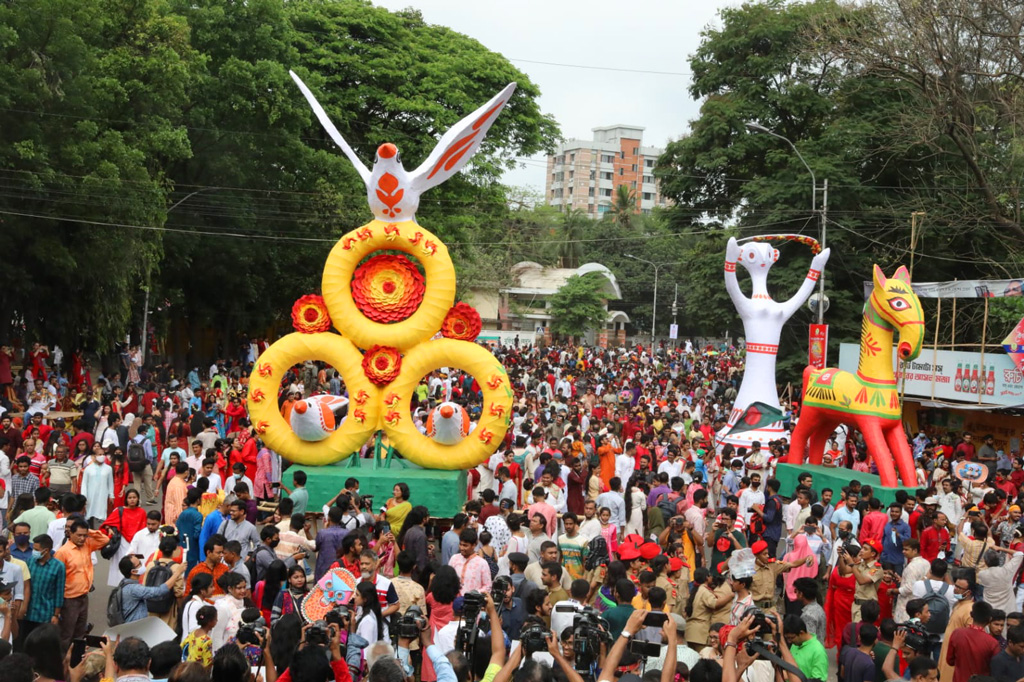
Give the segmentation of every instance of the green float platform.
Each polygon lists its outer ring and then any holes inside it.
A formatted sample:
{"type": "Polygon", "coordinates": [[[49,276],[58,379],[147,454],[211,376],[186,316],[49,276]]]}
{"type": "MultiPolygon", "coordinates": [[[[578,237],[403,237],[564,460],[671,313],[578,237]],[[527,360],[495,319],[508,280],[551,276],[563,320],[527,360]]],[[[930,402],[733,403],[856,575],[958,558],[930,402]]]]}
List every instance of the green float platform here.
{"type": "Polygon", "coordinates": [[[319,509],[344,489],[344,483],[350,476],[360,481],[360,495],[373,495],[374,513],[392,496],[394,484],[405,482],[410,487],[410,502],[414,505],[425,505],[434,518],[450,518],[461,511],[467,499],[467,474],[464,470],[452,471],[423,469],[404,459],[388,458],[386,469],[384,462],[374,467],[374,459],[358,459],[359,466],[353,466],[350,459],[335,465],[312,467],[293,465],[284,474],[285,483],[291,487],[290,471],[301,470],[307,473],[307,489],[309,493],[310,510],[319,509]]]}
{"type": "Polygon", "coordinates": [[[800,465],[781,463],[776,466],[775,477],[780,481],[780,494],[786,497],[792,497],[800,474],[806,472],[813,475],[813,489],[820,494],[821,489],[829,488],[833,490],[834,499],[838,501],[838,494],[842,487],[847,486],[851,480],[857,480],[863,485],[870,485],[876,498],[880,499],[884,507],[895,500],[896,490],[905,490],[913,498],[916,489],[905,487],[886,487],[881,484],[878,476],[867,473],[855,472],[849,469],[806,464],[800,465]]]}

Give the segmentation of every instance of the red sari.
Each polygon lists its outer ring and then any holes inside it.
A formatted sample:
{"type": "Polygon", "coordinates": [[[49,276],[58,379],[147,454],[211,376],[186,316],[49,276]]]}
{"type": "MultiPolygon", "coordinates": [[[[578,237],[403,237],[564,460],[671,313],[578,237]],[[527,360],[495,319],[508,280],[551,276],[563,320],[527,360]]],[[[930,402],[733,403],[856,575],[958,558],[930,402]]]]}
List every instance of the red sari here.
{"type": "Polygon", "coordinates": [[[845,627],[852,622],[852,609],[856,584],[856,578],[852,573],[846,577],[840,577],[838,567],[835,567],[830,577],[825,604],[825,611],[827,623],[826,648],[838,647],[845,627]]]}
{"type": "Polygon", "coordinates": [[[132,508],[124,507],[123,512],[119,511],[122,503],[118,502],[106,520],[102,524],[101,528],[118,528],[125,543],[130,543],[137,532],[146,527],[147,511],[140,506],[132,508]]]}
{"type": "Polygon", "coordinates": [[[123,506],[125,489],[131,484],[131,473],[126,464],[122,463],[119,470],[117,465],[113,465],[114,491],[114,507],[123,506]]]}

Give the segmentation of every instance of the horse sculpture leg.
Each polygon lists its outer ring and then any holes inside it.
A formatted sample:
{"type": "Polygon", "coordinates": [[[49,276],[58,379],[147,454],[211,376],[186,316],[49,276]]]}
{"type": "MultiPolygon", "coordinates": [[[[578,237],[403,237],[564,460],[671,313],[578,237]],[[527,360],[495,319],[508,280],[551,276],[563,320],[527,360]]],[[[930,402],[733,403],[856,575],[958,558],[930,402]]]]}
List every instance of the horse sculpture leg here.
{"type": "Polygon", "coordinates": [[[802,411],[801,417],[793,431],[789,451],[786,458],[787,463],[799,465],[804,463],[804,457],[808,439],[811,435],[817,416],[814,408],[807,406],[802,411]]]}
{"type": "Polygon", "coordinates": [[[857,420],[857,425],[863,435],[868,452],[877,465],[882,485],[886,487],[896,487],[898,483],[892,455],[887,444],[880,420],[876,417],[865,417],[857,420]]]}
{"type": "Polygon", "coordinates": [[[896,462],[897,467],[904,486],[911,487],[917,487],[917,477],[912,454],[900,421],[896,420],[884,430],[886,439],[890,450],[896,462]]]}
{"type": "Polygon", "coordinates": [[[808,463],[815,465],[820,465],[829,439],[840,422],[836,420],[827,421],[823,419],[817,426],[814,432],[811,436],[808,457],[808,463]]]}

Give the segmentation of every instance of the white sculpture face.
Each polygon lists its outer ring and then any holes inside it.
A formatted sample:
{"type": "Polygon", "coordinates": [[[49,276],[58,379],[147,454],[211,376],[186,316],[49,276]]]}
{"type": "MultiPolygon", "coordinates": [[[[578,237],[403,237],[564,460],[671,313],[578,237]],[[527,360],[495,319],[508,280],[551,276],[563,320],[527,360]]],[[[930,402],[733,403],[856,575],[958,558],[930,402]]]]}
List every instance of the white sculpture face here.
{"type": "Polygon", "coordinates": [[[737,261],[753,276],[764,277],[774,263],[778,260],[779,254],[778,250],[766,243],[750,242],[742,246],[737,261]]]}

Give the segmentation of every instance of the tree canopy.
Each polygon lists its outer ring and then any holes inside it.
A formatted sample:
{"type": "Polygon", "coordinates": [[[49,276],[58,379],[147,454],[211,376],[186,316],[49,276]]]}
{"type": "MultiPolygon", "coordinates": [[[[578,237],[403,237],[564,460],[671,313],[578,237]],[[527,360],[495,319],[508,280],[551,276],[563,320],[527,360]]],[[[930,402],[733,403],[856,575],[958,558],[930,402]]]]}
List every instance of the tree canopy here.
{"type": "Polygon", "coordinates": [[[585,275],[574,275],[568,278],[562,286],[549,300],[549,311],[552,316],[552,329],[555,333],[576,337],[581,336],[590,330],[602,328],[606,324],[608,316],[600,293],[603,285],[600,274],[589,273],[585,275]]]}

